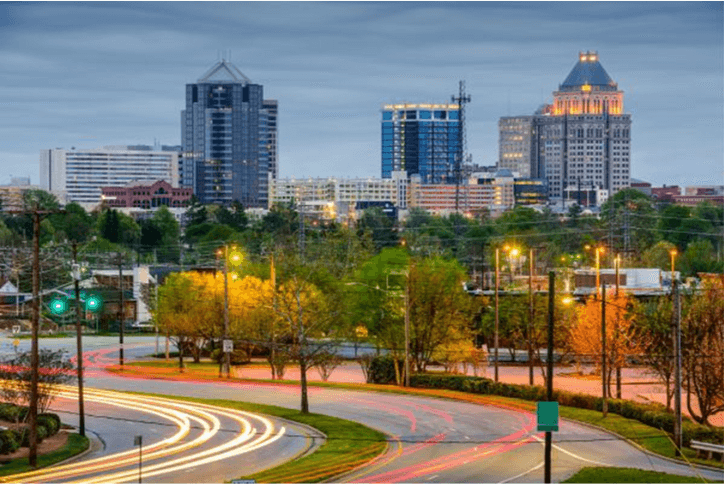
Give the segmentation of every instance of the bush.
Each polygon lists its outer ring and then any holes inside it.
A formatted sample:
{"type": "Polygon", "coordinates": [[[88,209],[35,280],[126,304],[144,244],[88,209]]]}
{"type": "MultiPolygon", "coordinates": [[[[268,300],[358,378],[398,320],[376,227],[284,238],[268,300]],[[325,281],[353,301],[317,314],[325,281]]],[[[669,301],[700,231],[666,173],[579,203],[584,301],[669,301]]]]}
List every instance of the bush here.
{"type": "Polygon", "coordinates": [[[5,404],[0,405],[0,419],[13,422],[19,422],[24,421],[27,416],[29,410],[27,407],[23,407],[7,403],[3,403],[5,404]]]}
{"type": "Polygon", "coordinates": [[[0,454],[9,454],[16,451],[20,446],[15,433],[10,430],[2,430],[0,433],[0,454]]]}
{"type": "Polygon", "coordinates": [[[394,362],[392,358],[388,356],[378,356],[373,359],[368,370],[368,383],[386,384],[395,383],[395,375],[394,362]]]}
{"type": "MultiPolygon", "coordinates": [[[[235,348],[231,353],[230,362],[231,365],[240,365],[248,363],[250,360],[245,350],[239,348],[235,348]]],[[[210,353],[210,357],[216,362],[220,364],[223,358],[224,353],[221,348],[217,348],[210,353]]]]}
{"type": "Polygon", "coordinates": [[[49,413],[45,413],[43,414],[39,414],[37,420],[39,425],[45,427],[48,433],[48,436],[53,436],[59,431],[60,427],[60,419],[57,414],[49,413]]]}

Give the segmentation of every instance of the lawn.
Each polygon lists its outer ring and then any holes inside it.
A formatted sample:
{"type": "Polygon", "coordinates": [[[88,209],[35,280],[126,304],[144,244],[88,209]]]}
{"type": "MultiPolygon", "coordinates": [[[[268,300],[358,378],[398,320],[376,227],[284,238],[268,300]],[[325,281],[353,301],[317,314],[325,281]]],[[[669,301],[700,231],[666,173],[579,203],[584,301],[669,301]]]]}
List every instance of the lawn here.
{"type": "Polygon", "coordinates": [[[563,482],[568,483],[677,483],[690,483],[713,482],[698,477],[682,476],[653,471],[627,468],[609,467],[586,467],[563,482]]]}
{"type": "MultiPolygon", "coordinates": [[[[65,445],[57,450],[43,455],[38,455],[37,461],[38,465],[37,468],[46,467],[57,463],[84,452],[89,446],[89,438],[74,433],[69,435],[65,445]]],[[[0,467],[0,476],[26,472],[34,470],[28,463],[28,457],[13,460],[1,466],[0,467]]]]}

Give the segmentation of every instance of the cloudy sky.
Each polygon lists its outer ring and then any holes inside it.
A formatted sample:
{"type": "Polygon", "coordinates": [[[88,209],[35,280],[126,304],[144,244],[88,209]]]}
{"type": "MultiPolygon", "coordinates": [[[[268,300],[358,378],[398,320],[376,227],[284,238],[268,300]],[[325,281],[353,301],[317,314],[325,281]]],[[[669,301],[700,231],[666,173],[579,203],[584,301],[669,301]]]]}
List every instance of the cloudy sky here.
{"type": "Polygon", "coordinates": [[[0,183],[8,183],[11,176],[29,176],[37,184],[39,149],[145,143],[179,144],[185,84],[193,82],[217,61],[220,51],[230,52],[232,62],[251,80],[264,86],[265,97],[279,100],[280,176],[380,176],[380,107],[385,102],[447,102],[463,78],[473,101],[468,105],[468,150],[477,164],[490,165],[497,161],[497,121],[500,116],[528,114],[547,101],[576,63],[579,50],[597,50],[603,67],[625,92],[625,110],[632,114],[632,176],[657,184],[724,184],[724,20],[722,3],[632,2],[575,3],[417,2],[354,3],[246,2],[60,3],[0,3],[0,183]]]}

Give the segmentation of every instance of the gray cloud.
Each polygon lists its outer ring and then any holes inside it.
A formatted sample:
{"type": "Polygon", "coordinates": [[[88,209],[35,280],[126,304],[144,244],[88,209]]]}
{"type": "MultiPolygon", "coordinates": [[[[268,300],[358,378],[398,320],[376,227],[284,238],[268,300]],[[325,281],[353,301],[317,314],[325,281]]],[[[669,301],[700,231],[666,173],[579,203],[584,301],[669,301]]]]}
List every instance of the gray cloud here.
{"type": "Polygon", "coordinates": [[[0,84],[0,158],[3,168],[0,184],[10,175],[29,174],[37,181],[39,149],[159,141],[171,145],[180,141],[179,112],[184,106],[184,84],[197,80],[214,62],[220,49],[232,50],[232,61],[255,82],[263,84],[266,96],[280,101],[280,164],[282,176],[379,176],[379,109],[384,102],[447,101],[463,78],[474,101],[469,105],[468,146],[476,162],[492,165],[497,159],[497,119],[508,114],[527,114],[546,101],[575,64],[578,50],[598,50],[604,67],[626,93],[626,106],[633,116],[633,175],[657,183],[722,182],[724,89],[721,2],[481,2],[371,2],[367,3],[267,2],[208,2],[80,3],[0,3],[0,62],[4,68],[0,84]]]}

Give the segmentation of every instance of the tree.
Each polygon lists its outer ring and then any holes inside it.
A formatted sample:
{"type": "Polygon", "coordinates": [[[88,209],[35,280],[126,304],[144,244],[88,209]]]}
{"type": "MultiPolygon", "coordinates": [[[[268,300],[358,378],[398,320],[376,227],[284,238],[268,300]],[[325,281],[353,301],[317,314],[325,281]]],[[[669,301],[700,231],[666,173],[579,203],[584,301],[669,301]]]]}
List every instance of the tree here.
{"type": "MultiPolygon", "coordinates": [[[[654,244],[658,238],[658,215],[652,199],[647,195],[635,189],[628,188],[618,191],[614,196],[609,198],[601,207],[601,217],[606,225],[612,229],[613,233],[619,241],[625,241],[628,235],[629,249],[633,254],[642,254],[644,250],[654,244]]],[[[618,252],[622,251],[624,247],[620,246],[611,249],[618,252]]]]}
{"type": "Polygon", "coordinates": [[[674,377],[675,365],[673,339],[672,324],[673,320],[672,301],[668,298],[661,297],[654,301],[638,306],[639,312],[643,315],[635,321],[644,336],[643,353],[643,359],[650,372],[656,376],[666,386],[666,402],[667,410],[671,410],[671,403],[674,393],[674,377]]]}
{"type": "Polygon", "coordinates": [[[359,236],[365,233],[370,233],[375,246],[378,251],[386,247],[393,247],[399,244],[398,236],[395,230],[395,222],[389,217],[378,206],[364,211],[358,223],[357,227],[359,236]]]}
{"type": "Polygon", "coordinates": [[[712,415],[724,411],[724,276],[717,275],[704,278],[701,286],[693,296],[682,324],[682,354],[684,386],[687,391],[687,405],[690,415],[699,423],[710,425],[709,419],[712,415]],[[692,393],[698,398],[698,415],[692,406],[690,397],[692,393]]]}
{"type": "MultiPolygon", "coordinates": [[[[606,301],[606,344],[607,374],[601,377],[605,379],[608,396],[611,397],[611,377],[615,368],[625,366],[627,356],[640,353],[644,345],[643,336],[637,332],[637,327],[633,325],[634,315],[630,309],[632,304],[629,296],[623,293],[617,296],[607,290],[606,301]]],[[[577,317],[569,335],[569,343],[571,348],[578,357],[592,358],[600,369],[602,362],[602,323],[601,300],[597,298],[589,298],[584,305],[578,308],[577,317]]]]}
{"type": "Polygon", "coordinates": [[[64,207],[65,213],[52,215],[48,219],[55,228],[57,234],[63,236],[73,242],[82,243],[89,239],[93,230],[93,222],[92,218],[81,205],[75,202],[71,202],[64,207]]]}
{"type": "MultiPolygon", "coordinates": [[[[40,349],[38,362],[39,366],[38,377],[38,413],[44,413],[60,391],[60,385],[72,383],[76,377],[73,365],[68,361],[64,350],[56,350],[40,349]]],[[[31,376],[32,372],[30,351],[5,359],[0,367],[0,395],[6,401],[23,406],[28,405],[31,397],[31,376]]]]}
{"type": "Polygon", "coordinates": [[[680,259],[681,272],[690,276],[695,276],[700,273],[715,272],[721,272],[722,263],[716,260],[716,255],[712,243],[706,239],[698,239],[689,243],[686,250],[680,259]]]}
{"type": "Polygon", "coordinates": [[[160,329],[164,332],[175,342],[179,352],[179,370],[184,371],[184,350],[191,344],[195,344],[195,340],[198,336],[198,330],[197,311],[205,301],[195,285],[192,277],[187,273],[175,273],[170,275],[159,289],[158,296],[158,305],[156,317],[160,329]]]}
{"type": "Polygon", "coordinates": [[[112,243],[122,244],[130,247],[135,245],[141,236],[141,227],[135,222],[133,218],[114,209],[106,209],[101,214],[97,222],[98,232],[100,236],[112,243]]]}
{"type": "Polygon", "coordinates": [[[435,257],[414,262],[409,270],[408,282],[409,286],[410,352],[417,371],[425,371],[427,365],[431,360],[433,352],[439,345],[473,340],[473,319],[478,311],[478,299],[471,297],[462,287],[466,278],[464,269],[455,261],[435,257]]]}
{"type": "Polygon", "coordinates": [[[676,249],[676,247],[673,243],[663,240],[662,240],[645,250],[641,258],[642,262],[645,267],[658,268],[665,270],[671,270],[671,251],[676,249]]]}

